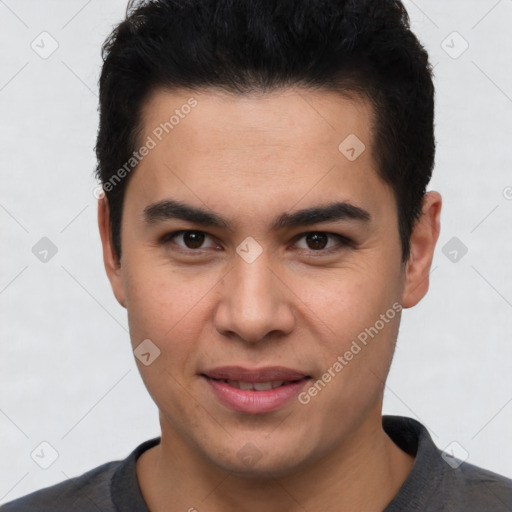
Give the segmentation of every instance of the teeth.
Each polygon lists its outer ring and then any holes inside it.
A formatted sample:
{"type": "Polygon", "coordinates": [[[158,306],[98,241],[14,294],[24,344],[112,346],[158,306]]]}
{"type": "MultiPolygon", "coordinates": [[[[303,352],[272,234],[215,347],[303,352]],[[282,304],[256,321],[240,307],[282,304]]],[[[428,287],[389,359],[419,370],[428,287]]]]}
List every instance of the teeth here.
{"type": "Polygon", "coordinates": [[[261,391],[267,391],[279,387],[285,383],[285,381],[273,381],[257,383],[243,382],[244,381],[223,380],[231,386],[242,390],[261,391]]]}
{"type": "Polygon", "coordinates": [[[254,383],[254,389],[257,391],[267,391],[272,389],[272,382],[263,382],[261,383],[254,383]]]}

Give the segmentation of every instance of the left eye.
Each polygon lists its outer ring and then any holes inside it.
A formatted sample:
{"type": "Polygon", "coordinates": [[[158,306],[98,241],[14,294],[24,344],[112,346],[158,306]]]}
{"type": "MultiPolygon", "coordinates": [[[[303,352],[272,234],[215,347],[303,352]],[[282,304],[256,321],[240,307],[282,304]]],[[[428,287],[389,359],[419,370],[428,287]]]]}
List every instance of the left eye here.
{"type": "Polygon", "coordinates": [[[311,232],[300,235],[299,240],[305,238],[307,244],[314,246],[311,248],[306,246],[305,250],[312,250],[313,252],[317,252],[321,251],[326,252],[331,252],[334,250],[340,250],[344,246],[349,245],[349,241],[344,237],[340,235],[332,233],[322,232],[311,232]],[[327,240],[330,238],[335,238],[338,240],[338,244],[330,247],[326,247],[328,244],[327,240]]]}
{"type": "MultiPolygon", "coordinates": [[[[306,244],[311,247],[299,247],[300,250],[309,250],[313,252],[331,252],[334,250],[339,250],[344,247],[352,245],[350,240],[339,234],[323,232],[309,232],[300,235],[295,238],[296,243],[300,240],[305,239],[306,244]],[[327,247],[329,238],[336,238],[339,242],[332,247],[327,247]]],[[[195,250],[208,249],[200,246],[204,243],[205,238],[210,235],[201,231],[189,230],[181,230],[166,235],[160,240],[164,244],[172,241],[181,248],[194,252],[195,250]],[[178,238],[182,239],[182,244],[173,241],[178,238]]],[[[209,247],[214,248],[215,244],[209,247]]]]}

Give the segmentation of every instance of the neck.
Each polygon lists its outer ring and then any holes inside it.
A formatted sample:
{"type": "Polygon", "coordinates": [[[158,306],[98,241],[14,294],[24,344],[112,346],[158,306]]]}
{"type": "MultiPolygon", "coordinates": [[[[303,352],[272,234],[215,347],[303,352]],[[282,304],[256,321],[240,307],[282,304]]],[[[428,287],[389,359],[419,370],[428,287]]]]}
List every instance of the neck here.
{"type": "Polygon", "coordinates": [[[173,430],[162,428],[161,443],[142,454],[137,461],[136,471],[143,496],[151,512],[181,512],[185,511],[232,512],[242,510],[249,512],[265,510],[270,512],[286,510],[291,512],[355,510],[382,511],[398,492],[411,470],[414,459],[396,446],[382,429],[381,410],[377,414],[367,417],[342,444],[325,457],[284,477],[253,478],[240,476],[224,471],[202,457],[173,430]]]}

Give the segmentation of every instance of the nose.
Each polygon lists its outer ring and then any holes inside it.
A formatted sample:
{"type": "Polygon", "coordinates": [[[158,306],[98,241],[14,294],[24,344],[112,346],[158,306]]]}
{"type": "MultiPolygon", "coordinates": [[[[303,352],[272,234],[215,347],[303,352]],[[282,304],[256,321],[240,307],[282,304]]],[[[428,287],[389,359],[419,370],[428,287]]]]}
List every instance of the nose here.
{"type": "Polygon", "coordinates": [[[269,259],[264,252],[254,261],[249,263],[238,257],[235,262],[235,267],[222,279],[219,299],[219,303],[215,311],[214,325],[219,333],[230,338],[238,338],[247,343],[255,343],[274,337],[278,338],[290,333],[293,329],[296,321],[293,302],[294,295],[279,272],[277,265],[271,268],[269,259]]]}

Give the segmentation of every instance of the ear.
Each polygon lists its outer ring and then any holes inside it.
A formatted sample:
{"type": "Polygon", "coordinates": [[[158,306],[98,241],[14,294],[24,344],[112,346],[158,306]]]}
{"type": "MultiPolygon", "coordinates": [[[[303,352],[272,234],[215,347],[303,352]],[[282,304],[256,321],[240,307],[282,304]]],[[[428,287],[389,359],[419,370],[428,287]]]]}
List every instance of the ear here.
{"type": "Polygon", "coordinates": [[[110,225],[110,216],[108,200],[106,195],[102,194],[98,201],[98,224],[102,245],[104,266],[115,296],[121,306],[126,307],[121,264],[116,255],[112,241],[112,237],[110,225]]]}
{"type": "Polygon", "coordinates": [[[427,293],[429,286],[429,275],[435,247],[440,233],[440,216],[442,204],[442,200],[441,195],[437,192],[432,191],[427,193],[424,198],[422,213],[419,219],[417,220],[412,232],[410,242],[410,255],[405,267],[405,280],[402,298],[402,304],[403,308],[409,308],[415,306],[427,293]]]}

